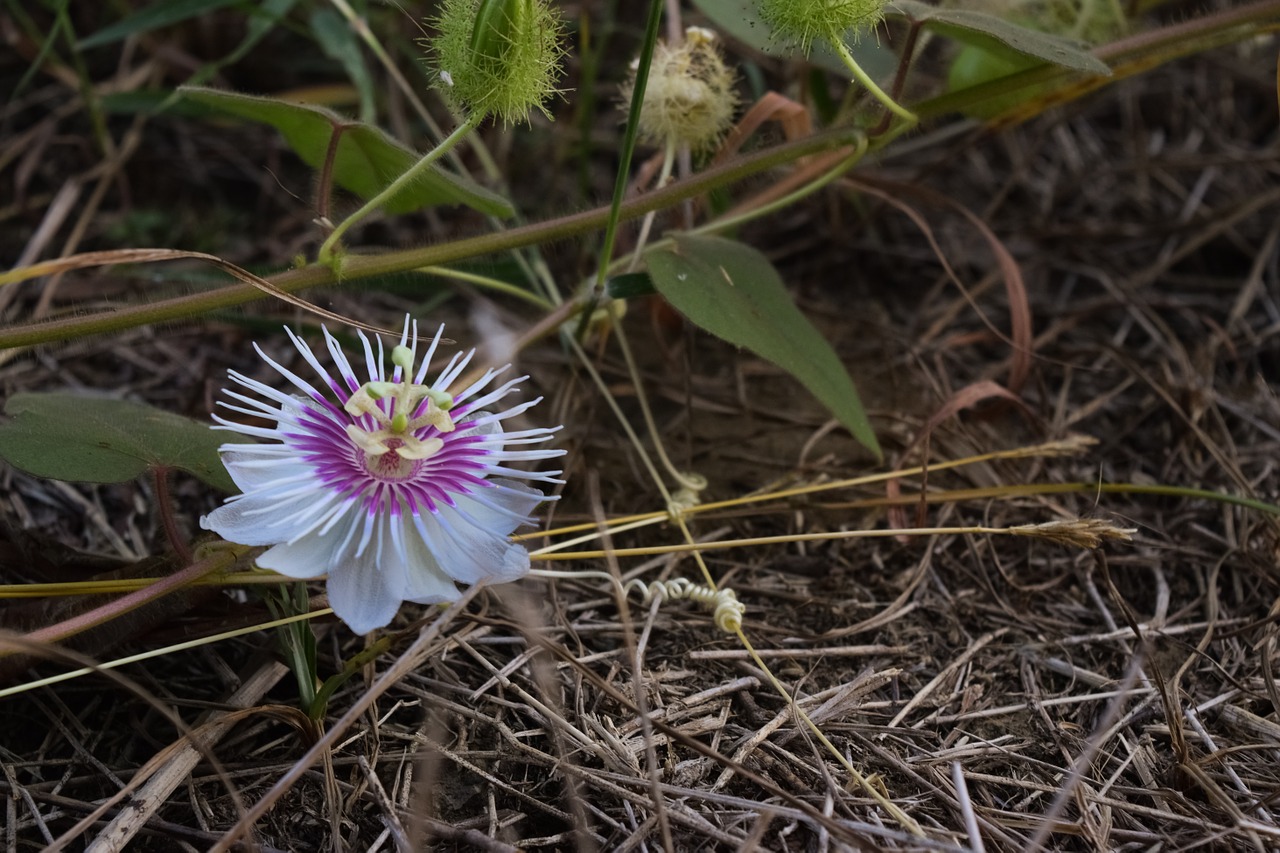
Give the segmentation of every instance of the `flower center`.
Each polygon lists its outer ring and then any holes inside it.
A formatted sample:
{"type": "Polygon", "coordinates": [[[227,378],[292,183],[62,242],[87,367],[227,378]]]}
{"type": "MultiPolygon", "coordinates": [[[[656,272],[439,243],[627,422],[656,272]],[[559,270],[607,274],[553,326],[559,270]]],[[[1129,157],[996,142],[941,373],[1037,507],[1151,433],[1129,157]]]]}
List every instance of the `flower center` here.
{"type": "Polygon", "coordinates": [[[453,404],[453,398],[446,393],[411,382],[413,371],[412,352],[407,346],[396,346],[390,360],[403,371],[400,383],[371,381],[363,385],[345,404],[345,410],[353,416],[370,415],[379,427],[370,431],[355,422],[346,426],[347,435],[365,454],[365,465],[370,474],[386,480],[403,480],[412,475],[418,461],[427,459],[439,452],[445,443],[436,435],[423,438],[422,433],[432,428],[438,433],[451,433],[456,427],[448,412],[453,404]],[[424,400],[428,402],[423,412],[415,417],[424,400]]]}
{"type": "MultiPolygon", "coordinates": [[[[364,463],[366,471],[375,478],[384,482],[402,482],[412,479],[420,464],[418,460],[404,458],[395,452],[372,453],[366,452],[364,456],[364,463]]],[[[396,451],[396,439],[388,439],[386,443],[391,451],[396,451]]]]}

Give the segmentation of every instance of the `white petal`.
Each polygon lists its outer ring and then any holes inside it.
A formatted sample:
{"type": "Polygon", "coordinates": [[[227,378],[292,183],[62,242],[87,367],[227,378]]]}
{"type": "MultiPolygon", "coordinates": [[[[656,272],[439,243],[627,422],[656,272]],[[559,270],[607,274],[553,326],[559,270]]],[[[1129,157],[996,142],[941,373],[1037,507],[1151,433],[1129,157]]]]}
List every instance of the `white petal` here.
{"type": "Polygon", "coordinates": [[[504,582],[515,580],[527,573],[530,565],[528,554],[524,547],[509,542],[504,534],[498,534],[478,529],[463,519],[454,508],[442,507],[438,513],[426,513],[414,519],[427,545],[439,564],[450,577],[463,583],[472,584],[485,580],[504,582]]]}
{"type": "Polygon", "coordinates": [[[224,419],[218,413],[214,413],[210,416],[220,425],[212,427],[212,429],[223,429],[244,436],[263,439],[270,441],[279,441],[283,440],[278,428],[267,428],[245,425],[224,419]]]}
{"type": "Polygon", "coordinates": [[[281,407],[277,405],[235,391],[229,388],[224,388],[223,393],[230,398],[244,404],[247,408],[230,404],[223,401],[218,401],[218,405],[237,412],[257,416],[268,417],[274,420],[278,420],[281,413],[281,407]]]}
{"type": "Polygon", "coordinates": [[[282,541],[284,535],[279,528],[271,525],[270,520],[259,516],[248,516],[245,511],[252,506],[242,506],[242,502],[229,502],[200,518],[199,523],[202,529],[213,531],[227,541],[249,546],[272,545],[282,541]]]}
{"type": "Polygon", "coordinates": [[[245,493],[270,486],[276,483],[302,482],[308,477],[314,478],[314,472],[310,465],[285,460],[273,461],[268,465],[262,465],[260,459],[255,459],[248,454],[237,450],[224,450],[221,454],[223,463],[236,485],[245,493]]]}
{"type": "MultiPolygon", "coordinates": [[[[411,320],[411,315],[407,313],[405,319],[402,330],[399,346],[409,346],[412,337],[412,344],[411,353],[416,355],[417,333],[417,320],[411,320]]],[[[393,372],[392,381],[399,382],[404,381],[404,370],[397,364],[393,372]]],[[[410,363],[413,364],[412,357],[410,363]]]]}
{"type": "Polygon", "coordinates": [[[491,451],[486,458],[507,461],[526,461],[556,458],[565,454],[565,449],[540,449],[528,451],[491,451]]]}
{"type": "Polygon", "coordinates": [[[298,532],[289,524],[294,516],[312,507],[325,494],[312,492],[284,503],[276,496],[263,497],[261,493],[248,494],[236,497],[200,519],[201,527],[215,532],[228,541],[250,546],[279,544],[298,532]]]}
{"type": "Polygon", "coordinates": [[[327,587],[329,602],[336,614],[357,634],[366,634],[389,623],[399,609],[402,599],[390,587],[387,576],[379,569],[369,552],[363,557],[346,562],[330,572],[327,587]]]}
{"type": "MultiPolygon", "coordinates": [[[[256,561],[259,566],[295,578],[314,578],[331,571],[340,564],[344,563],[344,538],[348,527],[338,527],[326,535],[313,534],[302,538],[295,542],[278,544],[264,552],[256,561]]],[[[348,526],[355,520],[349,519],[348,526]]]]}
{"type": "Polygon", "coordinates": [[[504,479],[494,479],[492,484],[503,488],[479,488],[471,495],[457,496],[455,500],[459,508],[482,527],[502,536],[508,535],[520,525],[528,521],[534,509],[545,499],[543,493],[518,482],[504,479]]]}
{"type": "Polygon", "coordinates": [[[526,401],[500,411],[489,416],[498,420],[505,420],[522,414],[542,401],[543,397],[539,397],[532,400],[526,401]]]}
{"type": "Polygon", "coordinates": [[[393,540],[397,540],[397,547],[389,549],[384,557],[384,569],[388,574],[392,587],[402,599],[421,604],[428,604],[456,600],[459,595],[458,589],[440,566],[428,549],[410,520],[403,518],[389,520],[393,540]]]}
{"type": "Polygon", "coordinates": [[[535,428],[517,431],[506,431],[503,435],[502,440],[504,444],[530,444],[545,441],[553,438],[558,428],[535,428]]]}
{"type": "Polygon", "coordinates": [[[563,471],[532,472],[509,468],[499,465],[490,465],[487,473],[503,475],[507,477],[515,477],[526,480],[556,484],[564,483],[555,477],[563,471]]]}
{"type": "MultiPolygon", "coordinates": [[[[255,392],[265,398],[282,405],[294,396],[274,389],[267,385],[237,372],[233,370],[228,370],[228,377],[236,383],[255,392]]],[[[228,388],[227,393],[233,393],[228,388]]]]}
{"type": "Polygon", "coordinates": [[[380,335],[375,337],[377,348],[377,354],[376,358],[377,366],[377,381],[387,381],[387,376],[385,371],[386,359],[383,340],[380,335]]]}

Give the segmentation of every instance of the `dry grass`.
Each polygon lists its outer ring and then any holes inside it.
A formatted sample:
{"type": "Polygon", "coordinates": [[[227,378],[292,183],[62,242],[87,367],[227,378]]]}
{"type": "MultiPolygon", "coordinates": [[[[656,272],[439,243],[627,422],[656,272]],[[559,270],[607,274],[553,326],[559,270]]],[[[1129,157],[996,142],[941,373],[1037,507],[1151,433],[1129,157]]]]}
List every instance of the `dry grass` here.
{"type": "MultiPolygon", "coordinates": [[[[1168,484],[1277,501],[1280,432],[1280,284],[1275,91],[1261,44],[1180,62],[1000,136],[941,141],[875,167],[870,176],[926,187],[974,210],[1018,260],[1034,322],[1034,357],[1020,407],[986,399],[945,420],[932,417],[966,388],[1009,375],[1008,304],[984,239],[956,211],[918,204],[974,304],[948,284],[914,223],[891,208],[838,190],[747,235],[780,263],[804,308],[852,366],[892,461],[908,467],[1085,432],[1101,442],[1078,455],[987,462],[927,476],[926,491],[973,490],[966,499],[919,500],[920,477],[899,481],[904,524],[1060,525],[1083,516],[1137,532],[1093,550],[1028,537],[961,534],[802,543],[707,552],[712,572],[746,604],[745,632],[796,702],[784,701],[738,643],[692,603],[619,603],[606,583],[534,580],[474,593],[449,610],[406,607],[395,644],[335,695],[321,731],[292,709],[293,683],[260,633],[0,700],[0,842],[9,850],[37,849],[63,837],[72,849],[119,850],[131,829],[139,849],[211,848],[254,807],[252,844],[264,850],[357,849],[608,850],[1274,849],[1280,845],[1280,684],[1274,671],[1280,522],[1262,511],[1187,496],[1075,491],[992,495],[1011,484],[1168,484]],[[860,788],[796,715],[798,707],[924,834],[913,835],[860,788]]],[[[873,464],[787,376],[638,304],[627,320],[665,440],[680,464],[709,477],[708,499],[865,474],[873,464]]],[[[2,393],[58,386],[124,390],[178,412],[206,413],[227,366],[253,370],[245,342],[289,315],[264,305],[244,315],[3,356],[2,393]]],[[[147,484],[93,488],[46,483],[0,468],[0,565],[5,581],[85,577],[163,550],[147,484]]],[[[568,484],[549,524],[589,522],[663,508],[611,415],[559,350],[549,346],[520,356],[548,400],[541,417],[564,420],[568,484]]],[[[690,517],[700,541],[885,527],[884,486],[808,496],[690,517]]],[[[4,253],[57,254],[92,171],[68,172],[50,140],[8,125],[6,141],[45,146],[16,206],[5,209],[4,253]]],[[[85,652],[98,660],[265,618],[263,605],[206,592],[97,637],[85,652]]],[[[156,293],[139,278],[90,273],[0,294],[5,322],[156,293]]],[[[287,258],[308,240],[305,209],[264,179],[258,217],[272,228],[218,250],[239,264],[287,258]]],[[[109,224],[166,192],[140,180],[139,152],[223,145],[168,125],[103,167],[135,190],[93,213],[109,224]]],[[[400,290],[326,293],[326,307],[384,325],[425,298],[404,286],[400,290]]],[[[459,333],[480,317],[520,330],[520,311],[468,294],[437,309],[459,333]]],[[[616,561],[625,577],[695,577],[688,555],[616,561]]],[[[338,623],[321,630],[321,675],[333,672],[363,644],[338,623]]],[[[629,413],[635,392],[613,350],[602,349],[598,365],[629,413]]],[[[5,628],[27,629],[57,617],[48,602],[2,609],[5,628]]],[[[189,179],[198,187],[238,160],[201,149],[189,179]]],[[[674,527],[614,536],[616,547],[678,543],[674,527]]],[[[188,524],[214,500],[187,482],[178,490],[188,524]]],[[[260,166],[244,161],[232,180],[259,189],[260,166]]],[[[109,239],[93,216],[84,250],[109,239]]],[[[13,176],[31,156],[3,162],[13,176]]]]}

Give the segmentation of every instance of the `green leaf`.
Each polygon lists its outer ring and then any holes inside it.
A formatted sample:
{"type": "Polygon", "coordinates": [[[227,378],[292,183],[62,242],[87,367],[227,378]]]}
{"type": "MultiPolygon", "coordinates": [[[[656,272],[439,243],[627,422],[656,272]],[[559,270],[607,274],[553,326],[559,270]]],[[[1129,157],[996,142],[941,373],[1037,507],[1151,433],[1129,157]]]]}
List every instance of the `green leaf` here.
{"type": "MultiPolygon", "coordinates": [[[[401,145],[376,127],[347,120],[322,107],[199,87],[181,87],[180,91],[186,99],[214,111],[273,126],[282,134],[290,146],[308,165],[318,169],[323,166],[333,133],[341,132],[333,165],[333,178],[338,185],[366,199],[374,197],[419,160],[420,155],[401,145]]],[[[515,214],[509,200],[469,180],[432,166],[421,178],[394,196],[383,208],[390,214],[399,214],[440,204],[462,204],[489,215],[507,218],[515,214]]]]}
{"type": "Polygon", "coordinates": [[[1020,26],[990,14],[962,9],[934,7],[917,0],[895,0],[886,10],[887,14],[901,16],[922,23],[925,27],[962,43],[972,45],[994,55],[1010,57],[1018,55],[1036,58],[1044,62],[1084,72],[1106,76],[1112,75],[1110,68],[1081,45],[1061,37],[1020,26]]]}
{"type": "Polygon", "coordinates": [[[169,117],[193,118],[207,115],[207,110],[192,104],[184,104],[178,99],[174,90],[166,89],[139,89],[125,91],[105,93],[99,98],[98,102],[103,112],[109,115],[123,115],[154,114],[164,110],[169,117]]]}
{"type": "Polygon", "coordinates": [[[178,23],[229,6],[243,2],[243,0],[170,0],[151,4],[115,23],[96,32],[80,41],[79,48],[85,49],[113,43],[134,35],[178,23]]]}
{"type": "MultiPolygon", "coordinates": [[[[954,58],[948,73],[948,86],[950,91],[957,92],[968,90],[992,81],[1001,80],[1032,68],[1044,68],[1045,64],[1021,54],[1003,52],[993,53],[973,45],[964,45],[954,58]]],[[[962,111],[968,116],[986,119],[991,119],[1052,91],[1052,85],[1040,84],[986,96],[969,105],[962,111]]]]}
{"type": "MultiPolygon", "coordinates": [[[[770,27],[760,19],[757,10],[760,0],[694,0],[694,5],[715,24],[720,31],[760,51],[777,55],[782,44],[774,36],[770,27]]],[[[859,43],[846,45],[862,67],[874,78],[883,78],[893,73],[897,60],[888,45],[881,45],[878,39],[866,38],[859,43]]],[[[844,63],[829,46],[819,40],[814,46],[807,61],[846,78],[850,75],[844,63]]]]}
{"type": "Polygon", "coordinates": [[[320,46],[327,56],[341,63],[347,75],[358,92],[361,106],[360,112],[361,122],[373,122],[375,113],[374,82],[366,66],[358,39],[345,19],[331,8],[323,7],[313,11],[310,17],[311,28],[320,46]]]}
{"type": "Polygon", "coordinates": [[[111,398],[60,393],[18,393],[9,398],[4,411],[12,420],[0,425],[0,457],[15,467],[39,477],[76,482],[114,483],[132,480],[150,469],[162,467],[182,469],[224,492],[237,492],[216,451],[226,438],[210,428],[210,424],[165,412],[146,405],[111,398]]]}
{"type": "Polygon", "coordinates": [[[700,327],[733,344],[744,347],[789,372],[830,409],[860,443],[881,458],[880,449],[853,382],[835,352],[793,303],[779,274],[762,254],[746,245],[719,237],[677,236],[675,250],[655,249],[645,253],[654,286],[675,308],[700,327]]]}

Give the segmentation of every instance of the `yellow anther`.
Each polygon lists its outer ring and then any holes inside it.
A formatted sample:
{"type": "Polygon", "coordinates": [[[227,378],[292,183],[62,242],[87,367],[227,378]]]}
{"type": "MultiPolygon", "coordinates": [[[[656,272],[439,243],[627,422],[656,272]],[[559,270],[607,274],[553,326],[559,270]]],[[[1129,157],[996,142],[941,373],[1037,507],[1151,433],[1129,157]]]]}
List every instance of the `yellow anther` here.
{"type": "Polygon", "coordinates": [[[454,405],[454,400],[452,396],[446,392],[426,387],[423,387],[423,392],[428,399],[437,407],[441,410],[446,412],[452,409],[454,405]]]}
{"type": "Polygon", "coordinates": [[[417,423],[429,424],[437,429],[440,433],[448,433],[454,431],[456,427],[450,415],[442,409],[437,407],[431,406],[426,413],[414,422],[417,423]]]}
{"type": "Polygon", "coordinates": [[[441,450],[445,442],[437,437],[433,437],[428,439],[411,441],[397,447],[395,451],[402,459],[411,460],[419,460],[429,458],[441,450]]]}
{"type": "Polygon", "coordinates": [[[349,437],[362,451],[371,456],[380,456],[388,452],[390,448],[385,445],[382,437],[382,430],[374,433],[367,432],[354,424],[350,424],[345,428],[349,437]]]}

